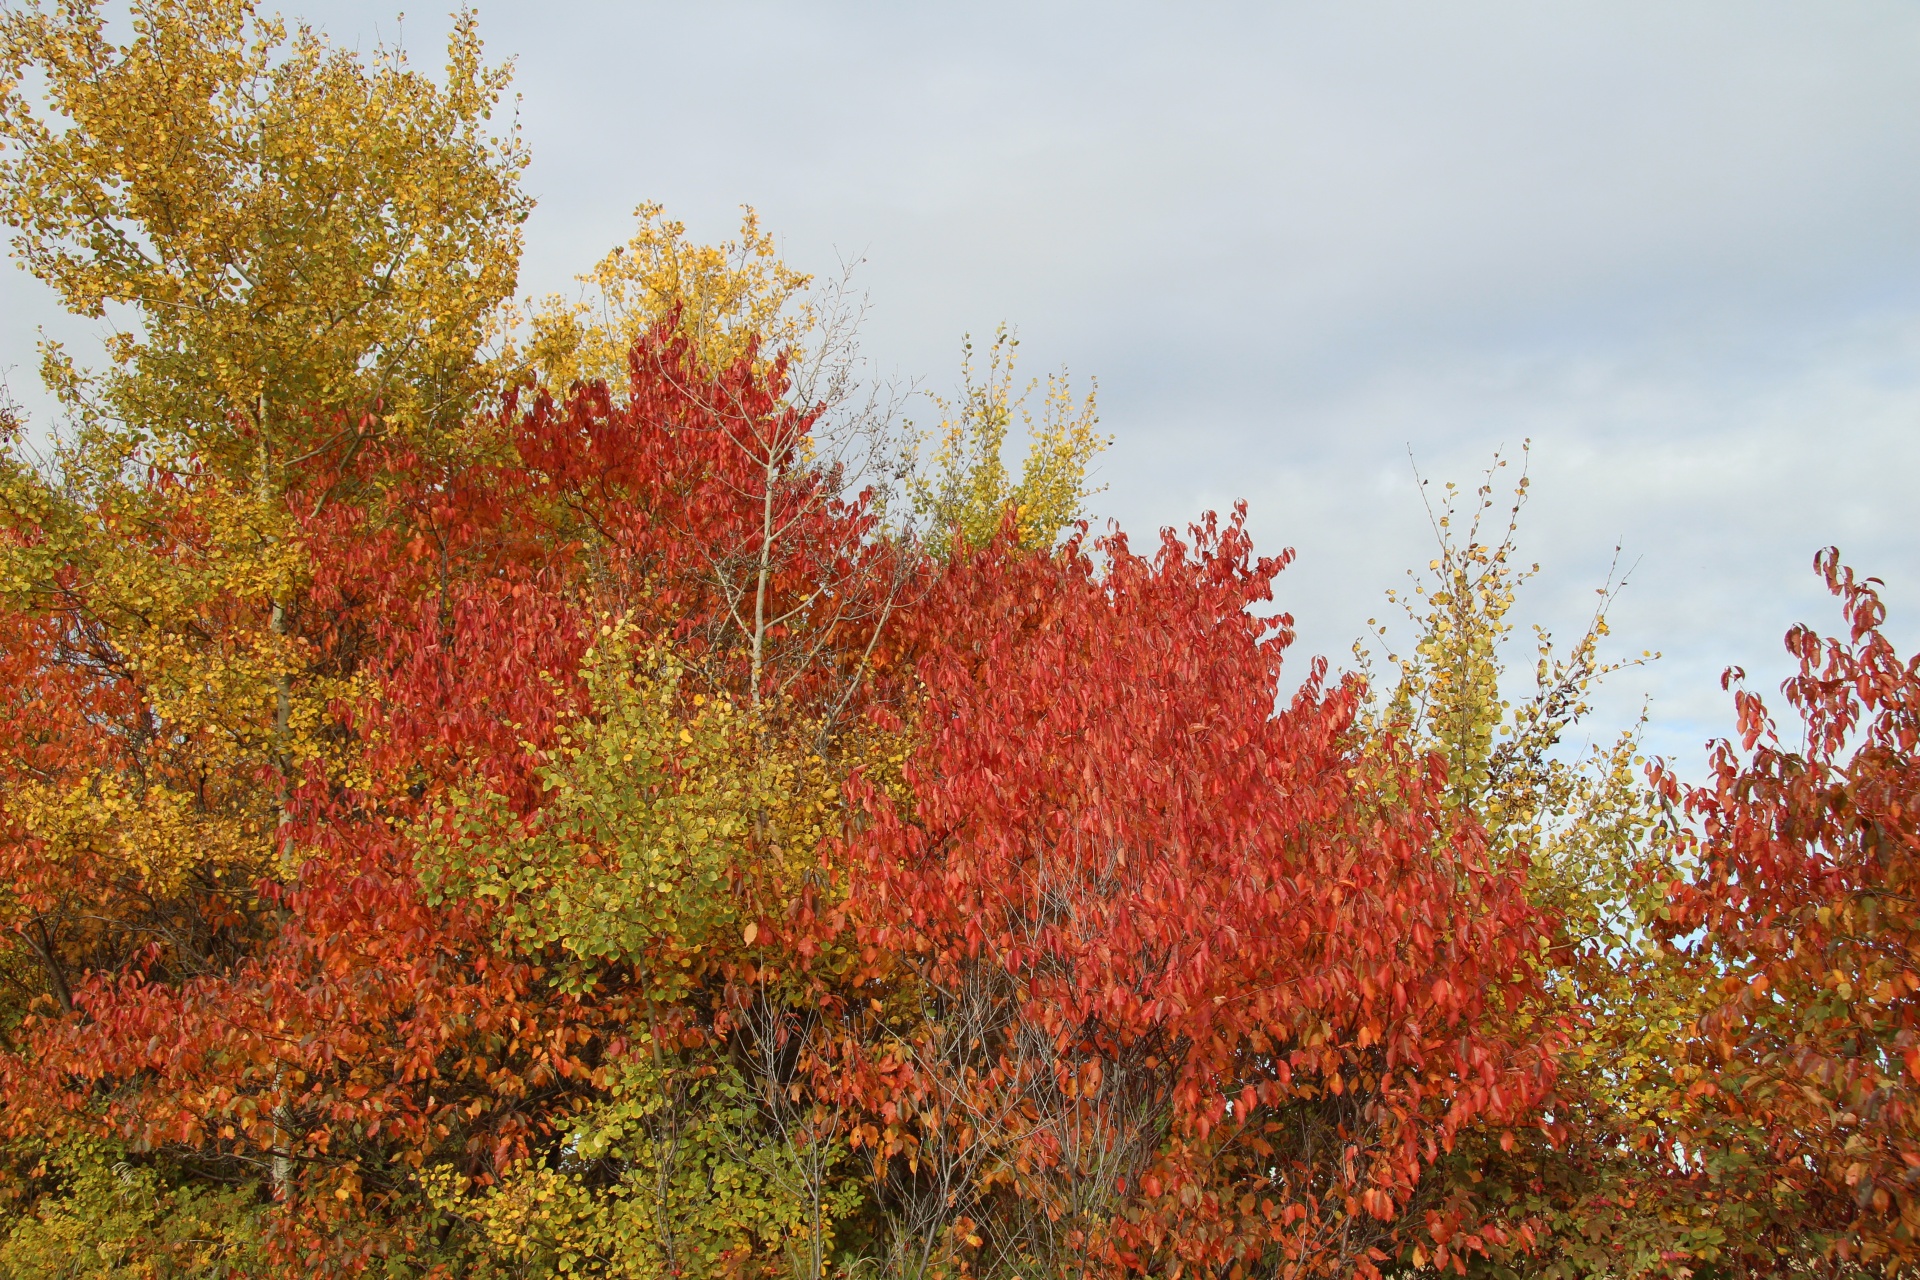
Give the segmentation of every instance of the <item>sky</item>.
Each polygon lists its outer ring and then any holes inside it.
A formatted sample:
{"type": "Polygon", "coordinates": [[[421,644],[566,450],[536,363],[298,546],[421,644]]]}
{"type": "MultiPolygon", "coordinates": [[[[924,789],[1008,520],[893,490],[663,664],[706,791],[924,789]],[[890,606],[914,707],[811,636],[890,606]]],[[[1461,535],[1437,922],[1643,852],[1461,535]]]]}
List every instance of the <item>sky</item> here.
{"type": "MultiPolygon", "coordinates": [[[[1736,664],[1766,693],[1787,673],[1780,637],[1791,623],[1839,624],[1810,560],[1825,545],[1883,580],[1902,648],[1920,643],[1920,353],[1920,8],[1906,3],[1517,3],[879,4],[480,0],[489,55],[515,59],[519,125],[533,155],[523,293],[557,291],[630,232],[633,206],[657,199],[700,240],[726,238],[751,204],[791,265],[828,276],[850,263],[869,304],[863,347],[877,376],[951,391],[964,335],[1017,325],[1024,370],[1097,378],[1107,451],[1092,509],[1147,545],[1160,529],[1245,499],[1260,548],[1298,552],[1277,590],[1300,630],[1297,652],[1343,662],[1392,587],[1434,554],[1416,474],[1473,485],[1492,460],[1531,442],[1522,554],[1542,565],[1518,613],[1571,639],[1615,562],[1632,572],[1612,611],[1612,653],[1661,652],[1660,661],[1615,675],[1591,722],[1600,738],[1649,712],[1648,749],[1697,770],[1704,741],[1732,727],[1720,671],[1736,664]]],[[[354,0],[311,0],[286,12],[361,50],[400,40],[418,64],[435,63],[447,17],[354,0]]],[[[31,410],[35,329],[85,345],[87,338],[23,272],[0,273],[0,367],[31,410]]]]}

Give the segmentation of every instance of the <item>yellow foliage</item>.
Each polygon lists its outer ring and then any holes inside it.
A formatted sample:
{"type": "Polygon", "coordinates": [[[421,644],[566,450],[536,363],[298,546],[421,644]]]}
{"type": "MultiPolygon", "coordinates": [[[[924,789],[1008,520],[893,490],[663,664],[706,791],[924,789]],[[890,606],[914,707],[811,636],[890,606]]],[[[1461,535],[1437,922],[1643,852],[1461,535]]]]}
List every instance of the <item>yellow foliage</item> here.
{"type": "MultiPolygon", "coordinates": [[[[1588,711],[1595,682],[1658,656],[1649,652],[1627,662],[1602,662],[1606,610],[1620,584],[1610,580],[1584,633],[1564,655],[1535,627],[1535,660],[1531,693],[1517,700],[1501,687],[1518,590],[1539,571],[1520,563],[1516,544],[1518,517],[1529,487],[1524,473],[1517,481],[1496,542],[1494,475],[1507,464],[1500,458],[1462,511],[1464,495],[1450,483],[1433,521],[1439,552],[1410,593],[1388,593],[1405,610],[1419,637],[1408,655],[1387,652],[1391,691],[1368,711],[1372,732],[1396,735],[1447,762],[1448,804],[1484,829],[1492,856],[1509,865],[1524,863],[1530,901],[1551,915],[1558,929],[1553,944],[1532,960],[1544,994],[1542,1000],[1511,1014],[1518,1026],[1560,1020],[1566,1041],[1559,1060],[1560,1094],[1552,1109],[1568,1134],[1559,1147],[1566,1161],[1545,1183],[1554,1190],[1512,1202],[1575,1234],[1612,1219],[1615,1203],[1663,1176],[1664,1136],[1690,1081],[1675,1052],[1697,1012],[1702,980],[1689,960],[1657,944],[1652,929],[1674,874],[1671,829],[1645,776],[1636,727],[1611,741],[1574,751],[1567,739],[1588,711]]],[[[1633,1216],[1640,1220],[1648,1239],[1671,1239],[1695,1210],[1650,1198],[1633,1216]]],[[[1491,1188],[1508,1158],[1489,1143],[1462,1147],[1473,1183],[1491,1188]]],[[[1563,1158],[1533,1151],[1517,1180],[1538,1189],[1539,1162],[1563,1158]]]]}
{"type": "MultiPolygon", "coordinates": [[[[32,907],[49,987],[64,999],[60,969],[118,965],[120,948],[239,936],[187,921],[248,915],[258,879],[292,872],[280,838],[288,789],[313,766],[340,780],[355,766],[327,707],[356,693],[347,675],[316,671],[305,609],[309,575],[290,492],[341,472],[356,449],[383,435],[429,450],[460,451],[470,405],[498,375],[484,348],[505,323],[528,202],[517,187],[525,156],[515,136],[488,132],[507,73],[485,66],[471,15],[456,20],[441,82],[411,70],[398,52],[381,50],[372,63],[260,14],[245,0],[135,0],[129,40],[115,43],[96,0],[0,11],[0,210],[21,261],[75,312],[112,323],[107,371],[87,374],[56,347],[45,351],[44,372],[75,418],[48,468],[24,461],[9,413],[0,464],[0,603],[23,627],[46,626],[48,680],[88,704],[69,716],[97,729],[49,775],[18,761],[1,803],[10,837],[41,841],[49,858],[75,867],[75,895],[32,907]]],[[[183,972],[200,971],[215,958],[177,953],[183,972]]]]}
{"type": "Polygon", "coordinates": [[[87,862],[93,875],[104,871],[137,883],[156,896],[169,897],[181,892],[186,873],[197,865],[265,867],[265,825],[243,813],[204,811],[196,794],[155,780],[136,794],[114,773],[98,771],[63,787],[39,783],[22,784],[6,801],[6,812],[27,833],[43,842],[50,863],[87,862]]]}
{"type": "Polygon", "coordinates": [[[628,620],[608,619],[582,658],[590,711],[562,731],[541,772],[547,802],[532,820],[514,820],[497,797],[457,798],[425,827],[420,866],[430,892],[497,900],[504,937],[528,954],[564,957],[555,977],[576,990],[640,997],[646,1015],[625,1058],[608,1064],[609,1093],[581,1119],[559,1163],[523,1162],[496,1184],[477,1189],[445,1170],[423,1176],[433,1202],[472,1225],[485,1262],[500,1275],[794,1274],[817,1280],[839,1219],[860,1197],[839,1112],[780,1088],[755,1054],[787,1055],[755,1020],[779,1016],[785,981],[804,985],[835,965],[822,956],[814,974],[772,979],[752,963],[762,921],[780,921],[805,883],[824,890],[820,849],[844,822],[842,787],[856,760],[874,763],[885,782],[897,741],[855,740],[832,762],[817,751],[809,727],[774,724],[764,712],[694,690],[695,679],[670,649],[639,634],[628,620]],[[725,990],[720,1017],[706,1003],[725,990]]]}
{"type": "Polygon", "coordinates": [[[131,1163],[120,1153],[87,1139],[68,1138],[43,1161],[41,1172],[58,1180],[60,1193],[43,1197],[28,1211],[9,1221],[0,1218],[0,1276],[60,1280],[150,1280],[154,1277],[211,1277],[260,1273],[264,1209],[246,1190],[207,1193],[186,1186],[172,1187],[151,1167],[131,1163]]]}
{"type": "Polygon", "coordinates": [[[135,0],[130,44],[109,41],[98,0],[46,8],[36,5],[0,14],[0,204],[22,262],[77,314],[117,321],[130,306],[139,324],[116,329],[107,345],[115,367],[101,378],[82,374],[57,347],[46,351],[45,375],[83,421],[179,441],[236,475],[270,469],[270,488],[307,454],[391,429],[424,444],[458,424],[492,375],[478,355],[514,286],[527,199],[516,186],[527,157],[513,134],[494,138],[486,128],[508,73],[484,66],[472,14],[460,15],[450,40],[444,85],[411,70],[398,50],[381,50],[373,67],[314,34],[259,15],[248,0],[135,0]],[[44,76],[45,114],[27,96],[28,70],[44,76]]]}
{"type": "Polygon", "coordinates": [[[602,968],[633,969],[651,1000],[676,1001],[717,961],[736,951],[756,911],[775,911],[820,864],[819,850],[844,821],[842,787],[853,766],[871,756],[883,782],[896,771],[879,757],[893,742],[864,742],[833,762],[815,751],[808,725],[782,726],[728,698],[694,692],[687,670],[669,648],[640,636],[628,619],[609,619],[583,655],[581,670],[590,713],[562,729],[539,774],[548,798],[538,814],[524,822],[510,818],[499,796],[457,797],[422,828],[422,873],[433,892],[494,899],[505,906],[502,926],[513,944],[533,952],[556,946],[580,963],[588,986],[602,968]]]}
{"type": "MultiPolygon", "coordinates": [[[[1619,585],[1609,580],[1585,632],[1565,655],[1557,654],[1549,633],[1535,626],[1534,690],[1517,704],[1503,691],[1504,647],[1515,629],[1511,616],[1519,591],[1539,570],[1517,562],[1517,522],[1530,484],[1524,473],[1518,478],[1499,542],[1491,542],[1487,522],[1494,510],[1493,475],[1508,464],[1497,458],[1468,514],[1459,510],[1460,491],[1448,483],[1440,510],[1430,512],[1440,553],[1409,593],[1387,593],[1406,613],[1419,635],[1410,654],[1385,654],[1395,680],[1390,695],[1372,713],[1374,726],[1441,755],[1447,766],[1449,803],[1481,818],[1497,855],[1552,862],[1559,852],[1590,846],[1597,831],[1620,820],[1621,807],[1645,806],[1645,792],[1625,762],[1631,761],[1636,734],[1575,761],[1559,751],[1569,730],[1588,713],[1591,690],[1605,676],[1656,657],[1649,653],[1629,662],[1601,662],[1598,647],[1608,633],[1605,612],[1619,585]]],[[[1370,667],[1368,654],[1358,653],[1363,671],[1370,667]]]]}
{"type": "Polygon", "coordinates": [[[303,561],[296,543],[262,535],[274,513],[252,495],[203,476],[197,487],[158,494],[129,485],[104,484],[89,507],[66,504],[15,467],[0,488],[0,521],[36,529],[39,539],[0,541],[0,591],[13,608],[78,607],[90,626],[75,642],[75,660],[98,662],[140,710],[118,739],[123,752],[111,767],[42,782],[22,782],[0,798],[0,806],[58,858],[88,856],[121,866],[151,893],[167,896],[194,866],[267,870],[275,796],[256,782],[262,771],[290,778],[317,761],[337,775],[348,763],[325,739],[328,703],[353,691],[345,678],[312,676],[306,641],[274,623],[274,602],[297,599],[303,588],[303,561]],[[70,597],[54,583],[83,582],[84,596],[70,597]]]}
{"type": "Polygon", "coordinates": [[[755,759],[752,723],[725,698],[687,706],[680,667],[665,650],[638,643],[629,624],[609,623],[582,659],[593,714],[563,730],[541,776],[549,800],[524,830],[508,818],[498,797],[460,798],[429,826],[421,865],[430,888],[501,901],[508,940],[531,951],[557,946],[585,966],[581,983],[591,986],[602,965],[635,966],[651,999],[674,1000],[700,975],[683,970],[680,961],[710,953],[717,936],[738,934],[737,883],[749,860],[755,818],[780,780],[755,759]]]}
{"type": "Polygon", "coordinates": [[[1018,339],[1004,325],[996,331],[982,381],[974,381],[974,351],[970,338],[963,347],[963,390],[958,402],[938,400],[945,417],[934,436],[933,476],[917,475],[910,481],[916,513],[927,522],[929,539],[942,555],[960,546],[983,546],[996,535],[1009,508],[1014,511],[1020,546],[1032,549],[1051,548],[1061,533],[1082,516],[1082,503],[1096,491],[1087,487],[1088,471],[1094,457],[1111,442],[1098,436],[1095,390],[1076,403],[1066,374],[1049,375],[1037,417],[1027,404],[1039,382],[1032,380],[1020,395],[1012,394],[1018,339]],[[1018,483],[1012,481],[1003,458],[1007,437],[1017,418],[1030,445],[1018,483]]]}
{"type": "Polygon", "coordinates": [[[548,385],[559,391],[576,381],[602,380],[617,391],[625,385],[629,351],[643,333],[678,310],[678,325],[709,369],[730,368],[755,342],[763,360],[795,348],[817,319],[805,296],[812,277],[788,268],[778,257],[772,236],[760,230],[755,212],[745,207],[738,240],[708,246],[688,242],[684,223],[666,218],[662,205],[647,202],[636,209],[637,230],[625,244],[616,247],[580,279],[586,295],[574,302],[551,294],[531,317],[526,356],[548,385]]]}

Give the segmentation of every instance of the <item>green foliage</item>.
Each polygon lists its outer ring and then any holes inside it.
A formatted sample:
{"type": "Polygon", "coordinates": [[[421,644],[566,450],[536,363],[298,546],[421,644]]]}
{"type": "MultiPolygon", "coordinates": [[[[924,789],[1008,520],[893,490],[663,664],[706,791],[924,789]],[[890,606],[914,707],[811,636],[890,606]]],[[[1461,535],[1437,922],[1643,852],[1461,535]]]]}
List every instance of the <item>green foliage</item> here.
{"type": "MultiPolygon", "coordinates": [[[[475,1190],[444,1169],[423,1176],[435,1205],[468,1224],[479,1276],[585,1275],[641,1279],[665,1275],[776,1274],[816,1276],[822,1273],[809,1248],[817,1234],[829,1260],[834,1252],[835,1224],[862,1204],[865,1190],[854,1177],[836,1175],[817,1204],[805,1171],[794,1164],[795,1150],[766,1128],[767,1107],[723,1053],[684,1048],[676,1037],[672,1047],[628,1061],[606,1102],[584,1117],[556,1160],[519,1165],[496,1185],[475,1190]]],[[[845,1144],[837,1144],[832,1160],[845,1164],[845,1144]]]]}
{"type": "Polygon", "coordinates": [[[35,1174],[49,1188],[25,1211],[0,1225],[0,1276],[66,1280],[226,1280],[260,1273],[259,1243],[267,1210],[248,1190],[217,1190],[170,1182],[148,1163],[134,1163],[120,1150],[89,1140],[69,1139],[44,1151],[35,1174]]]}
{"type": "Polygon", "coordinates": [[[549,798],[535,816],[523,823],[509,818],[501,796],[457,797],[424,847],[422,874],[435,894],[469,896],[502,904],[504,940],[531,953],[555,947],[579,965],[577,982],[591,985],[593,974],[609,965],[634,965],[645,973],[651,999],[674,1000],[686,994],[693,967],[721,931],[738,931],[740,906],[732,890],[747,860],[746,847],[754,822],[779,778],[756,762],[753,721],[728,700],[683,691],[683,670],[664,648],[640,644],[629,621],[607,621],[582,661],[581,675],[592,713],[562,730],[538,777],[549,798]]]}

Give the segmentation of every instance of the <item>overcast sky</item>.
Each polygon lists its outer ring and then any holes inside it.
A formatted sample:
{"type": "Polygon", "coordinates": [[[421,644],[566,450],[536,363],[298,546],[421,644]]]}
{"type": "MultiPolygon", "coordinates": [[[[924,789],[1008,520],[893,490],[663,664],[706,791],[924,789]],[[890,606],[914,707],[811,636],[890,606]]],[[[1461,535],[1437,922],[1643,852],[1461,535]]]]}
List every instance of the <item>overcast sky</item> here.
{"type": "MultiPolygon", "coordinates": [[[[1544,567],[1522,615],[1571,631],[1619,544],[1635,572],[1615,611],[1617,651],[1662,650],[1661,663],[1617,677],[1598,727],[1624,723],[1651,698],[1653,747],[1696,767],[1702,740],[1731,726],[1718,672],[1738,662],[1770,691],[1784,673],[1779,636],[1792,621],[1837,622],[1809,561],[1827,543],[1887,582],[1898,636],[1910,647],[1920,630],[1920,7],[1905,3],[1097,4],[482,3],[490,54],[517,59],[521,122],[534,156],[524,291],[556,290],[629,232],[633,205],[659,199],[703,239],[723,238],[751,203],[795,267],[826,273],[855,258],[872,307],[864,345],[880,372],[950,388],[963,334],[1016,323],[1026,369],[1098,376],[1103,423],[1118,440],[1100,464],[1098,510],[1136,538],[1244,497],[1262,546],[1299,551],[1280,588],[1309,651],[1341,660],[1402,570],[1430,558],[1431,539],[1411,473],[1471,482],[1499,448],[1534,442],[1524,549],[1544,567]]],[[[362,49],[400,34],[418,63],[436,59],[446,18],[423,10],[396,28],[393,5],[313,1],[298,14],[362,49]]],[[[30,405],[35,325],[67,334],[38,285],[14,271],[0,282],[0,362],[30,405]]]]}

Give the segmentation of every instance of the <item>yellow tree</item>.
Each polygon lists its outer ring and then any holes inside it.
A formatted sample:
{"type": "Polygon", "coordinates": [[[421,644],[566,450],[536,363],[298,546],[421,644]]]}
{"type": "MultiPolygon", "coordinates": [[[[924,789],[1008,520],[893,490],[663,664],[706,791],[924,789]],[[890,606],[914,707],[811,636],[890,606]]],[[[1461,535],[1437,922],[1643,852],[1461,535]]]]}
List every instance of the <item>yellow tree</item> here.
{"type": "Polygon", "coordinates": [[[315,34],[257,14],[248,0],[138,0],[130,43],[112,43],[98,1],[15,10],[0,20],[0,196],[19,259],[77,314],[116,323],[106,345],[113,367],[98,376],[81,372],[57,347],[47,350],[46,374],[98,440],[174,442],[231,473],[276,487],[313,455],[390,431],[419,444],[456,427],[493,374],[480,355],[514,286],[527,200],[517,185],[527,157],[513,132],[496,137],[489,125],[508,73],[485,65],[471,13],[455,21],[443,83],[414,71],[397,51],[379,50],[372,66],[315,34]],[[45,88],[39,103],[27,91],[29,70],[45,88]]]}
{"type": "Polygon", "coordinates": [[[830,409],[836,401],[854,401],[853,423],[815,422],[805,440],[747,440],[744,446],[773,465],[797,443],[813,454],[827,448],[855,475],[871,478],[875,465],[905,474],[909,503],[935,548],[943,551],[956,528],[968,545],[982,545],[996,533],[1008,508],[1014,510],[1021,546],[1049,546],[1082,515],[1091,463],[1111,441],[1100,436],[1094,390],[1077,400],[1066,374],[1050,375],[1036,406],[1037,378],[1016,394],[1014,383],[1018,339],[1005,325],[997,330],[978,381],[972,340],[964,342],[961,393],[953,400],[935,397],[943,421],[903,459],[893,457],[884,405],[850,394],[858,309],[849,307],[845,279],[822,289],[811,276],[788,266],[751,208],[744,209],[738,238],[708,245],[690,240],[684,224],[650,201],[638,207],[636,232],[582,275],[579,298],[550,295],[528,316],[521,358],[556,393],[575,382],[603,381],[617,393],[625,384],[628,354],[639,335],[671,318],[706,366],[720,371],[753,350],[762,364],[786,355],[797,397],[830,409]],[[1010,474],[1005,452],[1017,427],[1029,446],[1017,481],[1010,474]]]}
{"type": "Polygon", "coordinates": [[[673,315],[706,366],[721,371],[755,345],[767,356],[793,350],[808,338],[822,317],[810,294],[812,277],[785,265],[751,207],[743,210],[739,239],[708,246],[689,241],[684,222],[668,218],[662,205],[648,201],[635,209],[636,233],[578,278],[584,290],[576,300],[550,294],[530,316],[525,343],[527,361],[558,392],[576,381],[602,380],[618,391],[626,382],[628,354],[641,334],[673,315]]]}
{"type": "Polygon", "coordinates": [[[1096,492],[1086,484],[1092,459],[1111,442],[1098,436],[1095,391],[1076,402],[1066,374],[1049,375],[1037,415],[1029,404],[1039,382],[1036,378],[1017,396],[1013,390],[1018,338],[1002,325],[989,348],[984,376],[976,382],[972,340],[963,345],[963,385],[957,401],[937,399],[944,418],[933,436],[932,472],[915,475],[911,488],[916,513],[925,520],[933,547],[944,554],[955,539],[963,546],[982,546],[996,534],[1007,511],[1013,511],[1019,544],[1028,548],[1052,547],[1062,531],[1082,517],[1084,500],[1096,492]],[[1004,458],[1008,435],[1018,421],[1030,444],[1018,482],[1011,478],[1004,458]]]}
{"type": "MultiPolygon", "coordinates": [[[[440,84],[383,50],[371,66],[238,0],[142,0],[133,7],[131,41],[113,44],[97,2],[25,8],[0,16],[0,199],[19,259],[77,314],[112,321],[106,371],[84,373],[56,346],[46,349],[45,373],[76,419],[48,471],[10,459],[4,489],[10,605],[72,615],[107,669],[138,686],[146,715],[172,728],[153,745],[207,739],[220,753],[184,769],[237,779],[262,762],[284,779],[312,757],[320,704],[337,689],[304,681],[303,567],[288,490],[343,473],[356,450],[380,436],[445,449],[493,374],[481,350],[513,285],[527,200],[516,187],[525,157],[515,138],[487,132],[507,73],[486,67],[470,14],[456,22],[440,84]]],[[[229,849],[234,840],[193,838],[181,848],[229,849]]],[[[264,840],[257,814],[239,824],[264,840]]]]}
{"type": "Polygon", "coordinates": [[[1584,748],[1575,738],[1598,680],[1656,657],[1603,661],[1607,608],[1621,584],[1610,578],[1583,633],[1564,653],[1536,625],[1531,688],[1513,688],[1506,659],[1519,592],[1539,570],[1518,557],[1518,521],[1530,484],[1523,471],[1502,511],[1494,480],[1507,461],[1498,460],[1471,496],[1448,484],[1438,507],[1429,507],[1439,553],[1408,591],[1388,594],[1405,611],[1417,637],[1408,653],[1386,652],[1387,680],[1369,727],[1441,756],[1447,768],[1449,804],[1485,829],[1495,856],[1526,863],[1530,897],[1557,920],[1556,944],[1537,958],[1548,1000],[1512,1013],[1523,1026],[1557,1022],[1565,1043],[1559,1059],[1560,1086],[1548,1126],[1540,1130],[1469,1135],[1427,1192],[1431,1197],[1472,1199],[1486,1224],[1490,1274],[1666,1274],[1721,1256],[1730,1228],[1707,1208],[1715,1195],[1677,1163],[1673,1139],[1693,1076],[1675,1051],[1695,1015],[1701,980],[1686,957],[1658,944],[1655,930],[1674,869],[1669,828],[1644,774],[1637,729],[1584,748]]]}

